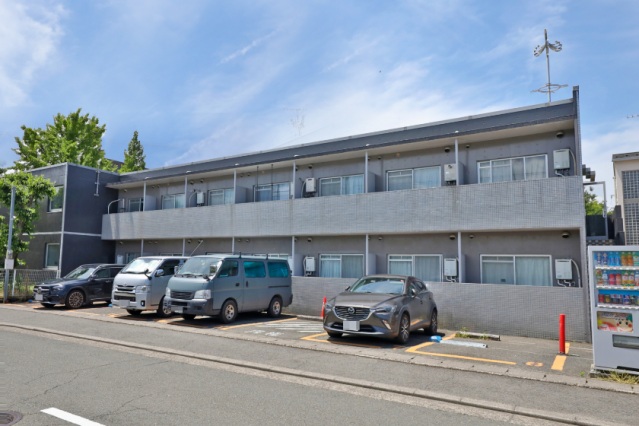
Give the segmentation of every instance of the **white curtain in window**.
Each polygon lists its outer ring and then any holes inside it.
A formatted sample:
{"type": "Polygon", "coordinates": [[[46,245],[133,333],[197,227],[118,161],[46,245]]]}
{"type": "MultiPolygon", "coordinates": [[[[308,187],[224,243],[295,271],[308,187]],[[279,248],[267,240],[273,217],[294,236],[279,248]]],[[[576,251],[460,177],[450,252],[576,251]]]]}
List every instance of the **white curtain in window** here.
{"type": "Polygon", "coordinates": [[[482,259],[482,283],[495,284],[514,284],[515,282],[513,259],[511,256],[484,256],[482,259]]]}
{"type": "Polygon", "coordinates": [[[414,275],[418,278],[424,281],[433,281],[437,282],[441,281],[441,264],[439,256],[415,256],[415,270],[414,275]]]}
{"type": "Polygon", "coordinates": [[[552,286],[550,268],[550,257],[535,257],[515,256],[516,284],[519,285],[552,286]]]}
{"type": "Polygon", "coordinates": [[[479,174],[479,183],[490,183],[491,181],[491,169],[490,162],[482,162],[478,164],[479,174]]]}
{"type": "Polygon", "coordinates": [[[320,196],[329,196],[340,195],[341,187],[341,180],[338,176],[337,178],[328,178],[320,179],[320,196]]]}
{"type": "Polygon", "coordinates": [[[511,168],[511,164],[510,160],[497,160],[492,162],[492,183],[499,182],[509,181],[512,179],[511,168]]]}
{"type": "Polygon", "coordinates": [[[333,277],[337,278],[341,277],[341,260],[340,256],[330,255],[320,255],[320,277],[333,277]]]}
{"type": "Polygon", "coordinates": [[[387,173],[387,183],[388,191],[401,190],[408,189],[412,189],[412,170],[403,170],[401,171],[391,171],[387,173]]]}
{"type": "Polygon", "coordinates": [[[525,180],[525,176],[524,159],[522,158],[515,158],[513,159],[512,160],[512,180],[525,180]]]}
{"type": "Polygon", "coordinates": [[[364,175],[354,175],[352,176],[346,176],[342,178],[342,194],[347,195],[359,194],[364,193],[364,175]]]}
{"type": "Polygon", "coordinates": [[[412,256],[395,256],[391,255],[389,258],[389,264],[388,266],[389,274],[406,275],[413,275],[413,265],[412,256]]]}
{"type": "Polygon", "coordinates": [[[423,188],[436,187],[441,186],[441,174],[440,167],[436,166],[437,167],[429,167],[417,169],[414,170],[414,188],[423,188]]]}
{"type": "Polygon", "coordinates": [[[172,195],[162,196],[162,209],[171,209],[175,208],[175,196],[172,195]]]}
{"type": "Polygon", "coordinates": [[[60,245],[58,244],[46,244],[46,254],[45,267],[51,268],[52,267],[59,267],[60,245]]]}
{"type": "Polygon", "coordinates": [[[224,195],[223,190],[212,190],[210,191],[209,192],[209,205],[220,205],[224,204],[224,195]]]}
{"type": "Polygon", "coordinates": [[[342,278],[360,278],[363,274],[363,255],[342,255],[342,278]]]}
{"type": "Polygon", "coordinates": [[[547,178],[547,169],[546,158],[543,154],[538,156],[530,157],[526,157],[525,161],[526,177],[527,180],[536,179],[547,178]]]}

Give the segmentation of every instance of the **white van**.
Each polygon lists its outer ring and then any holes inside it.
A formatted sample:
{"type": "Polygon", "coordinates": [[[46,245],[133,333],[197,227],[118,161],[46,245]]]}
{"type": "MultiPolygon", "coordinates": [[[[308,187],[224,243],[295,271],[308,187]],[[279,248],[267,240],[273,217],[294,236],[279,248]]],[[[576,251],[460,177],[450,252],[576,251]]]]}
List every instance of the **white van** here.
{"type": "Polygon", "coordinates": [[[124,267],[114,279],[112,296],[111,300],[114,307],[125,308],[130,315],[139,315],[144,311],[155,310],[160,317],[167,317],[171,315],[171,311],[165,307],[163,301],[166,288],[169,280],[188,258],[180,256],[144,256],[135,259],[124,267]]]}
{"type": "Polygon", "coordinates": [[[226,324],[235,320],[238,313],[252,311],[266,311],[270,317],[277,317],[281,315],[282,308],[291,304],[293,299],[291,272],[287,261],[280,259],[270,259],[266,256],[226,255],[206,255],[190,257],[178,272],[170,279],[165,295],[165,303],[173,313],[181,314],[187,320],[193,319],[196,315],[217,316],[226,324]]]}

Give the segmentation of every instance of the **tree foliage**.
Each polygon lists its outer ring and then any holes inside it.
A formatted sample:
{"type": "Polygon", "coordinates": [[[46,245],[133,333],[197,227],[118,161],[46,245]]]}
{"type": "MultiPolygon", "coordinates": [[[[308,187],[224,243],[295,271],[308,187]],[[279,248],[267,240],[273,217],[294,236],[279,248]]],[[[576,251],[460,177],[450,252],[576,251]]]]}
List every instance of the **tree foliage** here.
{"type": "Polygon", "coordinates": [[[15,137],[18,147],[12,150],[21,158],[14,164],[17,170],[29,170],[50,165],[68,162],[80,165],[113,171],[117,168],[106,158],[102,145],[102,137],[106,130],[106,125],[99,125],[99,120],[95,117],[91,117],[87,114],[81,116],[81,108],[65,117],[59,113],[54,117],[54,124],[47,124],[45,129],[33,129],[22,125],[23,138],[15,137]]]}
{"type": "Polygon", "coordinates": [[[588,216],[593,216],[597,215],[602,216],[604,211],[604,206],[603,202],[598,201],[595,194],[593,193],[591,187],[590,191],[584,191],[584,198],[586,214],[588,216]]]}
{"type": "Polygon", "coordinates": [[[134,131],[133,137],[129,143],[127,149],[124,153],[124,162],[119,171],[122,172],[127,172],[140,171],[146,169],[144,149],[142,145],[138,139],[138,132],[134,131]]]}
{"type": "Polygon", "coordinates": [[[54,185],[48,179],[21,171],[7,172],[0,175],[0,205],[6,208],[7,216],[0,216],[0,256],[3,260],[7,250],[10,206],[11,200],[11,189],[15,185],[16,193],[14,207],[14,216],[12,242],[12,248],[16,262],[20,264],[18,260],[19,254],[28,250],[30,237],[34,230],[39,214],[39,202],[55,195],[54,185]]]}

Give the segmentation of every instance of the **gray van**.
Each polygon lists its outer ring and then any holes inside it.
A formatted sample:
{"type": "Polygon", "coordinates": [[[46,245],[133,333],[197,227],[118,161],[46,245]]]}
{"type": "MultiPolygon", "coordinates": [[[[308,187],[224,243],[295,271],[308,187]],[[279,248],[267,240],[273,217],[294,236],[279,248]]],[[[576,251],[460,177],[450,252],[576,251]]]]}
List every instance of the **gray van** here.
{"type": "Polygon", "coordinates": [[[291,273],[287,260],[271,259],[266,256],[251,256],[235,255],[213,255],[195,256],[188,259],[179,271],[170,280],[166,290],[164,301],[173,313],[181,314],[187,320],[193,319],[196,315],[217,316],[225,323],[234,322],[239,312],[256,311],[266,311],[270,317],[279,317],[283,307],[290,305],[293,299],[291,273]]]}
{"type": "Polygon", "coordinates": [[[112,306],[123,308],[131,315],[139,315],[144,311],[154,310],[161,317],[167,317],[171,315],[171,310],[167,309],[163,301],[165,290],[169,280],[174,274],[175,270],[182,266],[188,257],[176,256],[143,256],[135,259],[125,266],[115,278],[113,283],[112,306]]]}

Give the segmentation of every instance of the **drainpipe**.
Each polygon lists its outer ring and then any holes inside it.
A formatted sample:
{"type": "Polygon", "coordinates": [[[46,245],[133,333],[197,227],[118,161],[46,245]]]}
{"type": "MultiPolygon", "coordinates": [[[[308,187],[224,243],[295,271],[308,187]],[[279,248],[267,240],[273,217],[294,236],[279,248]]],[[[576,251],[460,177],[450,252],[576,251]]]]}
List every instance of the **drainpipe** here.
{"type": "Polygon", "coordinates": [[[56,275],[58,279],[61,275],[61,269],[63,265],[62,258],[63,260],[63,253],[65,226],[65,219],[67,211],[67,199],[68,177],[68,162],[65,165],[64,190],[63,200],[62,218],[60,238],[60,249],[58,265],[58,269],[56,275]]]}

